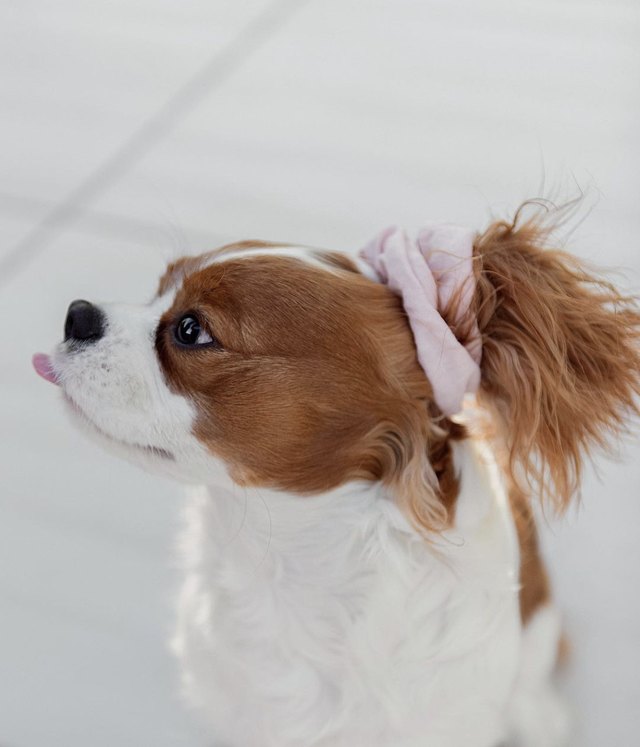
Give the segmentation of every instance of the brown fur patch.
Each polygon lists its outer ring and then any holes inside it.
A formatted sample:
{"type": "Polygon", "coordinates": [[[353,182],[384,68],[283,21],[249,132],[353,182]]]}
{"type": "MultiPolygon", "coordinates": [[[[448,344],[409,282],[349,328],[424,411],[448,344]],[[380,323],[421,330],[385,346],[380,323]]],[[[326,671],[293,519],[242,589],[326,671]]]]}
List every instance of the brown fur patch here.
{"type": "Polygon", "coordinates": [[[358,273],[359,271],[354,261],[345,255],[338,252],[334,252],[314,250],[315,255],[322,261],[324,261],[328,266],[332,266],[336,268],[350,272],[358,273]]]}
{"type": "Polygon", "coordinates": [[[201,257],[182,257],[175,261],[170,263],[164,273],[160,278],[156,295],[161,296],[171,288],[177,286],[186,275],[197,268],[201,261],[201,257]]]}
{"type": "Polygon", "coordinates": [[[509,455],[508,468],[512,479],[553,502],[557,508],[564,509],[578,487],[584,457],[595,447],[606,447],[626,426],[629,415],[638,413],[637,397],[640,392],[640,313],[636,299],[622,295],[612,285],[586,269],[585,265],[565,252],[545,249],[550,230],[538,221],[516,222],[496,222],[475,241],[476,281],[475,310],[483,342],[481,402],[497,414],[509,455]]]}
{"type": "Polygon", "coordinates": [[[457,489],[448,437],[460,437],[460,429],[447,421],[436,427],[428,414],[432,391],[417,361],[411,333],[398,299],[385,287],[367,280],[348,265],[331,261],[332,272],[297,260],[275,255],[222,261],[188,273],[177,293],[173,306],[163,317],[157,333],[157,349],[170,387],[192,398],[199,413],[195,429],[197,437],[229,464],[236,480],[303,493],[325,491],[353,479],[379,479],[391,484],[418,524],[429,529],[441,528],[452,513],[457,489]],[[186,312],[195,312],[224,349],[183,349],[173,342],[172,327],[186,312]]]}
{"type": "Polygon", "coordinates": [[[519,596],[521,617],[522,621],[526,624],[536,610],[550,600],[550,584],[543,560],[540,553],[537,530],[529,499],[525,494],[513,485],[509,491],[509,500],[516,528],[520,549],[520,592],[519,596]]]}

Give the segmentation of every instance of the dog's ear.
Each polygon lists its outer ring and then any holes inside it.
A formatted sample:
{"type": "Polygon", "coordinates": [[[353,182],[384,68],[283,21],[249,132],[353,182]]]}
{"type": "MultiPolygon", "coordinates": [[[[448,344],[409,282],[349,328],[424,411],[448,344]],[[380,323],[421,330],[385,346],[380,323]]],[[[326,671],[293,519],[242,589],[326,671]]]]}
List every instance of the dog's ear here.
{"type": "Polygon", "coordinates": [[[518,225],[518,218],[514,223],[496,222],[473,243],[477,286],[474,306],[483,343],[480,400],[498,414],[509,456],[511,476],[553,501],[560,510],[566,506],[578,487],[583,459],[594,446],[607,448],[613,437],[624,431],[630,414],[638,412],[637,396],[640,392],[640,312],[636,299],[620,294],[613,285],[595,275],[570,254],[545,248],[551,230],[538,220],[530,220],[518,225]]]}
{"type": "Polygon", "coordinates": [[[451,495],[456,498],[458,483],[454,472],[447,434],[431,420],[426,419],[424,403],[402,413],[397,413],[395,419],[382,424],[376,446],[383,467],[382,474],[383,480],[391,489],[398,503],[405,511],[415,526],[431,534],[439,533],[446,527],[450,517],[451,495]]]}
{"type": "Polygon", "coordinates": [[[462,429],[441,415],[435,405],[431,386],[417,359],[414,339],[400,299],[383,285],[367,283],[367,297],[363,299],[368,331],[380,361],[377,375],[373,376],[369,389],[374,424],[363,441],[354,460],[366,478],[380,480],[389,487],[398,504],[416,527],[432,535],[442,531],[450,520],[458,486],[454,468],[450,440],[462,438],[462,429]]]}

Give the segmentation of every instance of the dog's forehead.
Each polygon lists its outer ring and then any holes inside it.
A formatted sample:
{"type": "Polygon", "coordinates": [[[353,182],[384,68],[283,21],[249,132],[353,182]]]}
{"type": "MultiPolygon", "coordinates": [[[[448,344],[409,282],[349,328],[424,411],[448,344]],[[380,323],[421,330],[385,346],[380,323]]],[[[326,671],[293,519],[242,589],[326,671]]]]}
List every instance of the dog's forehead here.
{"type": "MultiPolygon", "coordinates": [[[[206,269],[232,261],[250,259],[254,257],[271,257],[290,258],[314,267],[328,269],[331,265],[331,257],[340,256],[307,247],[273,243],[265,241],[243,241],[227,245],[199,255],[182,257],[170,263],[161,278],[158,287],[157,295],[161,296],[171,290],[177,290],[189,276],[206,269]]],[[[342,260],[343,269],[356,269],[345,256],[342,260]]]]}
{"type": "Polygon", "coordinates": [[[257,241],[246,241],[227,245],[200,255],[182,257],[169,264],[159,282],[157,297],[163,297],[171,292],[174,297],[196,292],[199,296],[204,289],[213,289],[223,284],[228,291],[231,285],[252,285],[254,292],[258,290],[255,283],[259,280],[262,287],[266,290],[270,281],[282,287],[288,282],[299,283],[304,282],[305,278],[318,278],[318,271],[332,275],[350,273],[360,274],[358,262],[343,254],[308,247],[257,241]]]}
{"type": "Polygon", "coordinates": [[[303,246],[299,246],[262,241],[253,240],[233,243],[199,255],[182,257],[170,263],[160,279],[157,294],[161,296],[173,289],[177,289],[189,276],[211,267],[232,261],[250,259],[255,257],[288,258],[302,262],[309,266],[329,270],[341,269],[354,272],[358,271],[356,263],[344,255],[303,246]]]}

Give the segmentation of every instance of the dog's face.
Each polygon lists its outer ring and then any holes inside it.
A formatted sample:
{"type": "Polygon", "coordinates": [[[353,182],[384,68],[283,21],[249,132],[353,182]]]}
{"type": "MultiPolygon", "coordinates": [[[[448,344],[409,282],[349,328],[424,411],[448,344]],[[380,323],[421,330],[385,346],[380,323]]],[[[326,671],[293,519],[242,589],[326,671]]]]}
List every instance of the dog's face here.
{"type": "Polygon", "coordinates": [[[337,255],[253,243],[228,247],[199,257],[184,258],[170,265],[160,282],[157,295],[150,303],[140,306],[76,303],[69,308],[64,341],[57,349],[49,366],[73,412],[90,431],[113,449],[142,464],[171,473],[185,481],[218,480],[221,466],[239,484],[266,486],[306,493],[328,489],[352,478],[384,478],[393,444],[418,406],[423,412],[430,388],[416,362],[411,335],[397,299],[384,287],[363,276],[349,259],[337,255]]]}

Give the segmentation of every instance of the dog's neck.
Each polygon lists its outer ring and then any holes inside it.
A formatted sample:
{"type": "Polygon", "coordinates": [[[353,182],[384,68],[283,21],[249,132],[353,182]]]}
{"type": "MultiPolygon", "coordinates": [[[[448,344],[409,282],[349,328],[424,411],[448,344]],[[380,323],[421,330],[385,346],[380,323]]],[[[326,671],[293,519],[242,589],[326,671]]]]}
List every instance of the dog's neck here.
{"type": "MultiPolygon", "coordinates": [[[[238,580],[244,575],[252,576],[266,572],[275,564],[280,565],[279,572],[316,575],[319,565],[339,567],[352,562],[351,554],[358,548],[361,553],[363,537],[377,530],[376,525],[392,532],[413,536],[421,545],[425,538],[413,526],[398,506],[389,490],[379,483],[362,481],[349,483],[321,494],[308,496],[268,489],[241,487],[225,480],[201,490],[195,503],[207,518],[203,525],[200,517],[192,526],[191,532],[207,532],[207,537],[200,537],[220,563],[233,568],[238,580]]],[[[457,543],[459,531],[466,535],[488,510],[493,491],[488,483],[491,478],[484,459],[469,441],[454,444],[456,471],[462,475],[462,484],[455,511],[455,523],[444,540],[457,543]]],[[[433,545],[442,549],[440,539],[436,537],[433,545]]]]}
{"type": "MultiPolygon", "coordinates": [[[[515,674],[504,662],[514,661],[519,631],[517,588],[517,542],[510,517],[504,509],[504,491],[494,490],[490,455],[486,460],[468,440],[455,445],[455,461],[461,476],[454,526],[430,542],[413,527],[384,487],[375,483],[351,483],[318,496],[298,496],[275,491],[211,486],[196,493],[190,501],[182,544],[187,574],[182,593],[175,649],[197,684],[194,698],[206,693],[206,707],[217,713],[237,744],[262,744],[261,721],[237,722],[232,714],[240,701],[248,713],[277,712],[276,721],[313,736],[338,727],[330,716],[360,694],[364,680],[376,693],[371,710],[371,727],[360,723],[346,744],[372,744],[380,726],[393,717],[403,733],[423,733],[427,723],[426,741],[435,741],[448,717],[449,693],[475,704],[483,685],[468,673],[485,670],[488,657],[502,681],[510,683],[515,674]],[[405,697],[427,662],[427,682],[438,682],[437,694],[428,687],[421,693],[420,726],[411,725],[411,700],[405,697]],[[399,678],[391,689],[403,694],[400,699],[377,698],[387,691],[389,671],[399,678]]],[[[452,744],[469,744],[467,733],[452,744]]]]}
{"type": "Polygon", "coordinates": [[[408,524],[395,505],[386,498],[383,487],[376,483],[354,482],[318,495],[306,496],[267,489],[210,485],[201,493],[199,501],[207,516],[207,543],[225,564],[234,565],[238,574],[259,575],[268,571],[274,563],[282,565],[279,572],[289,572],[295,569],[301,573],[317,571],[317,563],[337,560],[336,553],[344,559],[355,536],[360,530],[363,517],[381,510],[389,513],[397,524],[409,530],[408,524]]]}

